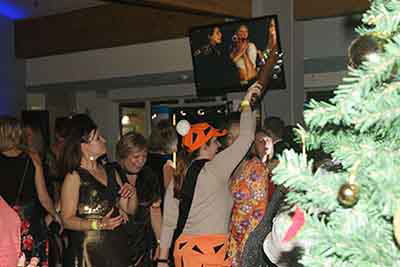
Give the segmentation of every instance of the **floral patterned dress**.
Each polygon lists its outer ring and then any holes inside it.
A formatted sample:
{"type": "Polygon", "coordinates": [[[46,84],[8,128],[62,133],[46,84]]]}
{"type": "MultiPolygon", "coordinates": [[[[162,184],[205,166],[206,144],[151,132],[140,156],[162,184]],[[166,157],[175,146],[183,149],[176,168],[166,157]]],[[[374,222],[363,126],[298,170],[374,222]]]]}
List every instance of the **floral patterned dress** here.
{"type": "Polygon", "coordinates": [[[241,173],[237,176],[231,178],[230,187],[234,201],[229,229],[230,231],[228,254],[232,261],[232,267],[240,266],[240,261],[242,252],[249,235],[256,227],[263,218],[268,202],[269,171],[259,158],[254,157],[246,162],[243,167],[241,173]]]}
{"type": "Polygon", "coordinates": [[[23,256],[25,262],[25,266],[40,267],[48,267],[49,246],[48,235],[47,229],[42,216],[37,216],[36,214],[38,211],[34,204],[29,205],[17,206],[13,207],[15,211],[19,214],[21,221],[21,250],[23,253],[22,258],[23,256]]]}

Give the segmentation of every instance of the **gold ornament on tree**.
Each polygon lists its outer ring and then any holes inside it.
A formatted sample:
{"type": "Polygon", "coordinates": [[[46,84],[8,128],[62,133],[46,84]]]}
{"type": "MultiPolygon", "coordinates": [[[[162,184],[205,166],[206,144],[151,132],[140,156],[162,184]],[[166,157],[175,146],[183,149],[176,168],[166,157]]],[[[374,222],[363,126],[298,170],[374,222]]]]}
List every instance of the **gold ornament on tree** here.
{"type": "Polygon", "coordinates": [[[350,207],[354,206],[357,202],[359,198],[359,190],[357,185],[356,184],[344,183],[340,188],[338,194],[338,199],[340,203],[341,204],[346,207],[350,207]]]}
{"type": "Polygon", "coordinates": [[[346,207],[351,207],[355,205],[358,202],[359,198],[359,188],[355,181],[355,175],[358,167],[361,162],[360,160],[356,162],[352,168],[351,173],[349,177],[349,181],[341,186],[339,190],[338,195],[337,197],[340,204],[346,207]]]}
{"type": "Polygon", "coordinates": [[[367,60],[372,61],[376,61],[382,51],[382,44],[379,39],[371,35],[363,35],[353,40],[348,49],[348,55],[349,65],[355,68],[359,67],[363,61],[367,60]]]}

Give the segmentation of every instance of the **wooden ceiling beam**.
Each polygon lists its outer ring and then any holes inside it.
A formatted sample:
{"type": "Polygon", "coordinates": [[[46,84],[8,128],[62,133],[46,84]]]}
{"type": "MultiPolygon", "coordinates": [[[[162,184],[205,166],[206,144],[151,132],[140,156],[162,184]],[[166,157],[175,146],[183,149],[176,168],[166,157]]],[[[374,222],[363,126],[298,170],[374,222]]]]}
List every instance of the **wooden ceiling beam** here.
{"type": "Polygon", "coordinates": [[[134,5],[138,5],[147,6],[169,10],[180,11],[196,14],[210,15],[226,17],[239,18],[250,18],[252,15],[252,0],[140,0],[142,1],[134,0],[105,0],[103,1],[122,3],[134,5]]]}
{"type": "MultiPolygon", "coordinates": [[[[129,45],[185,37],[191,27],[224,22],[224,18],[183,13],[176,11],[169,11],[148,7],[124,5],[120,4],[109,4],[70,12],[68,13],[36,18],[17,21],[15,23],[15,49],[17,58],[32,58],[87,50],[129,45]]],[[[233,0],[219,0],[224,2],[233,0]]]]}
{"type": "MultiPolygon", "coordinates": [[[[251,0],[123,0],[109,0],[120,3],[108,4],[50,16],[15,21],[15,49],[17,58],[31,58],[96,49],[130,45],[185,37],[191,27],[224,22],[226,17],[244,18],[251,17],[251,0]]],[[[338,0],[332,1],[310,0],[295,0],[295,19],[300,20],[306,20],[347,15],[364,12],[369,6],[369,0],[338,0]]]]}
{"type": "Polygon", "coordinates": [[[354,14],[361,13],[368,9],[370,5],[369,0],[337,0],[333,1],[309,0],[295,0],[295,4],[294,11],[296,20],[308,20],[320,18],[324,18],[350,15],[354,14]]]}

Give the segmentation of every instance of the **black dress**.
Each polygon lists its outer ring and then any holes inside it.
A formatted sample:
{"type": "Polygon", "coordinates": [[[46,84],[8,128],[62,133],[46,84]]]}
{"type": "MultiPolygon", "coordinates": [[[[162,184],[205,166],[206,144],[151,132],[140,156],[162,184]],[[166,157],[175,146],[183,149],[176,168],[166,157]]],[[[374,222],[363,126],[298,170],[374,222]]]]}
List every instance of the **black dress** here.
{"type": "Polygon", "coordinates": [[[232,61],[229,57],[229,50],[223,45],[211,46],[213,45],[208,44],[196,50],[193,55],[195,60],[194,63],[195,76],[196,84],[199,89],[197,93],[204,96],[207,95],[223,95],[227,92],[238,91],[240,90],[240,84],[236,69],[232,61]],[[239,88],[234,90],[231,88],[239,88]],[[228,91],[223,90],[228,88],[228,91]]]}
{"type": "MultiPolygon", "coordinates": [[[[127,249],[128,241],[124,228],[120,226],[113,230],[94,231],[90,230],[85,232],[79,231],[69,231],[70,245],[67,249],[65,257],[68,257],[67,261],[67,267],[73,266],[80,267],[84,267],[88,266],[95,267],[125,267],[130,266],[129,250],[127,249]]],[[[107,187],[98,181],[85,169],[77,169],[80,178],[79,199],[77,211],[77,216],[86,219],[101,219],[117,204],[118,198],[117,194],[119,187],[116,182],[115,177],[111,168],[106,168],[107,174],[107,187]]],[[[118,209],[114,209],[114,216],[118,215],[118,209]]]]}
{"type": "MultiPolygon", "coordinates": [[[[123,226],[127,234],[129,241],[129,249],[131,260],[135,266],[147,267],[154,266],[155,263],[152,261],[152,257],[157,246],[157,240],[152,228],[150,213],[152,204],[160,200],[160,195],[159,191],[158,178],[149,167],[144,166],[142,170],[140,171],[136,180],[136,189],[139,205],[135,215],[129,217],[129,221],[123,226]]],[[[125,171],[118,165],[114,163],[114,166],[118,172],[123,183],[128,182],[125,171]]]]}
{"type": "Polygon", "coordinates": [[[27,264],[34,258],[38,259],[38,267],[48,267],[48,231],[44,221],[44,210],[39,201],[35,184],[35,168],[31,159],[27,154],[23,153],[15,157],[8,157],[0,152],[0,169],[5,183],[0,188],[0,194],[7,203],[19,214],[21,221],[21,250],[25,255],[27,264]]]}
{"type": "Polygon", "coordinates": [[[161,200],[161,210],[163,211],[164,196],[165,196],[166,189],[164,185],[163,168],[165,164],[168,160],[172,160],[172,156],[171,154],[167,154],[149,153],[148,156],[146,163],[146,166],[150,168],[153,173],[156,177],[158,186],[159,186],[159,192],[161,200]]]}

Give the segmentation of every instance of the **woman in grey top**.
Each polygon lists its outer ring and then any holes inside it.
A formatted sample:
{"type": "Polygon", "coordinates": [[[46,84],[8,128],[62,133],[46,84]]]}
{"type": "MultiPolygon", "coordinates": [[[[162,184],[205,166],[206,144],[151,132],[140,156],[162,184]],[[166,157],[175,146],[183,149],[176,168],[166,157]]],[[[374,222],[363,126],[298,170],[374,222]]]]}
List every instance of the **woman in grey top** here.
{"type": "Polygon", "coordinates": [[[240,134],[237,140],[229,147],[220,153],[216,154],[220,145],[216,137],[225,135],[227,131],[218,131],[206,123],[192,125],[182,141],[188,153],[184,161],[179,161],[175,173],[175,181],[168,186],[165,198],[163,223],[161,233],[160,256],[158,263],[159,267],[168,266],[168,250],[174,240],[174,261],[176,266],[200,266],[210,264],[214,266],[230,266],[225,257],[229,219],[232,206],[232,198],[228,186],[228,181],[231,173],[247,152],[253,140],[256,122],[255,114],[251,111],[250,100],[253,94],[260,94],[261,85],[256,83],[248,89],[241,105],[242,111],[240,125],[240,134]]]}

